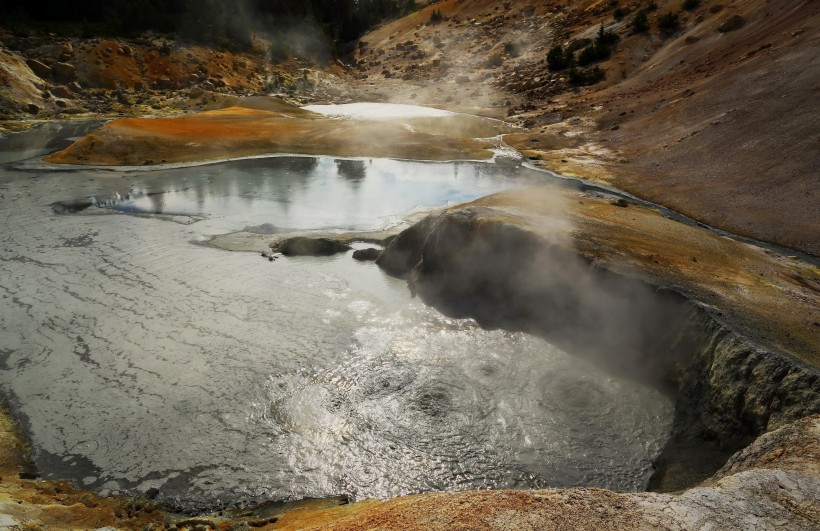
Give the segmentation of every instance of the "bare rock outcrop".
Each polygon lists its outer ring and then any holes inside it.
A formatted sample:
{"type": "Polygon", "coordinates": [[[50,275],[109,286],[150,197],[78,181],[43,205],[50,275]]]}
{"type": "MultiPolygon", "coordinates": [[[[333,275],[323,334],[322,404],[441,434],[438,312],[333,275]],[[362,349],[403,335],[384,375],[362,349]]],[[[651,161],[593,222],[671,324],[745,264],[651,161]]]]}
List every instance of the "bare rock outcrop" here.
{"type": "Polygon", "coordinates": [[[73,99],[77,96],[66,86],[64,85],[60,85],[53,88],[51,92],[55,97],[67,99],[73,99]]]}
{"type": "Polygon", "coordinates": [[[727,18],[718,28],[719,33],[726,33],[737,30],[744,26],[746,21],[741,15],[735,14],[727,18]]]}
{"type": "Polygon", "coordinates": [[[29,67],[36,75],[42,79],[47,80],[51,78],[52,74],[52,69],[48,66],[40,61],[33,59],[27,59],[26,63],[29,67]]]}
{"type": "Polygon", "coordinates": [[[53,65],[53,72],[54,76],[58,81],[69,82],[75,80],[77,76],[76,67],[68,63],[58,62],[53,65]]]}
{"type": "Polygon", "coordinates": [[[7,119],[17,116],[22,112],[31,113],[39,113],[43,106],[42,99],[42,92],[45,86],[41,80],[26,63],[24,58],[15,52],[5,52],[0,52],[0,119],[7,119]]]}
{"type": "Polygon", "coordinates": [[[362,261],[373,261],[377,260],[381,253],[381,250],[374,248],[367,248],[365,249],[359,249],[353,252],[352,256],[355,260],[362,261]]]}

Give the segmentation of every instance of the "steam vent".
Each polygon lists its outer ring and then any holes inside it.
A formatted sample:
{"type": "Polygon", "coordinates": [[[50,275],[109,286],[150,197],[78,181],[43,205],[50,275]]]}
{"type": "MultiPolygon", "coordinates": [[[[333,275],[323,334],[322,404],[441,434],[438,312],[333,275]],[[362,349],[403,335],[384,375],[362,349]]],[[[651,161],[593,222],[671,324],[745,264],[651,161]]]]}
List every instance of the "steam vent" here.
{"type": "Polygon", "coordinates": [[[0,4],[0,518],[0,530],[429,530],[820,529],[820,64],[820,4],[807,0],[548,0],[304,0],[154,0],[66,2],[33,0],[0,4]]]}

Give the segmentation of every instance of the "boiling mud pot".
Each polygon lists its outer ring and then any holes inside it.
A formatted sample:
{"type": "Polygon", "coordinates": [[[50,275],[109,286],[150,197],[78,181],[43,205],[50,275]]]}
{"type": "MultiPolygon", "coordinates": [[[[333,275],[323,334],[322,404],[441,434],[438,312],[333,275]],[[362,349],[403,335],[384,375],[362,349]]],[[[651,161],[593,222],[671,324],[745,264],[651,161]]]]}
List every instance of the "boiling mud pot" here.
{"type": "Polygon", "coordinates": [[[0,384],[30,438],[38,466],[45,477],[66,478],[102,492],[160,490],[160,496],[205,505],[339,495],[384,498],[412,492],[455,489],[591,485],[622,490],[641,490],[647,483],[652,462],[668,435],[672,410],[670,401],[653,389],[617,379],[533,336],[478,328],[473,321],[447,318],[409,296],[405,284],[345,255],[328,258],[280,258],[272,263],[248,253],[231,253],[192,243],[222,232],[257,227],[266,231],[318,228],[380,228],[412,207],[467,200],[544,177],[518,168],[476,164],[429,164],[389,161],[337,161],[325,158],[274,158],[181,169],[138,172],[33,170],[18,162],[0,169],[0,296],[0,384]],[[59,201],[91,207],[54,211],[59,201]]]}

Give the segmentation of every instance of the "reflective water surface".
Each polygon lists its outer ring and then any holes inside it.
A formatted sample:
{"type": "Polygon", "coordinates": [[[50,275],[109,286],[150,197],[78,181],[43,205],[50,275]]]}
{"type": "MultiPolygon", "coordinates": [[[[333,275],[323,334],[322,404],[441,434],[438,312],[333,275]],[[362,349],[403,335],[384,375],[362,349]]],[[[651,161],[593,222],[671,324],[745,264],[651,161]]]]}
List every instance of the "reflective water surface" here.
{"type": "Polygon", "coordinates": [[[528,186],[543,182],[543,173],[520,167],[514,170],[494,164],[413,162],[382,159],[349,160],[326,157],[275,157],[232,161],[224,163],[156,171],[124,173],[130,185],[94,196],[94,202],[123,212],[188,217],[202,221],[200,232],[218,233],[258,227],[270,233],[317,229],[368,230],[385,228],[397,223],[401,214],[420,206],[437,206],[468,201],[506,188],[528,186]]]}
{"type": "Polygon", "coordinates": [[[82,169],[50,172],[7,164],[0,169],[0,296],[0,384],[30,436],[38,465],[45,476],[67,478],[100,491],[160,489],[161,496],[211,503],[339,495],[383,498],[411,492],[448,489],[590,485],[626,490],[642,489],[670,426],[671,402],[657,391],[613,377],[537,338],[519,333],[481,330],[473,321],[447,318],[409,296],[405,284],[343,254],[330,258],[280,258],[272,263],[252,253],[233,253],[195,244],[214,234],[250,228],[266,232],[320,228],[381,228],[416,206],[468,200],[507,187],[531,184],[543,175],[518,168],[484,164],[427,164],[381,160],[340,161],[329,158],[270,158],[181,169],[127,172],[82,169]],[[87,203],[99,204],[71,214],[59,214],[50,206],[56,201],[87,203]]]}

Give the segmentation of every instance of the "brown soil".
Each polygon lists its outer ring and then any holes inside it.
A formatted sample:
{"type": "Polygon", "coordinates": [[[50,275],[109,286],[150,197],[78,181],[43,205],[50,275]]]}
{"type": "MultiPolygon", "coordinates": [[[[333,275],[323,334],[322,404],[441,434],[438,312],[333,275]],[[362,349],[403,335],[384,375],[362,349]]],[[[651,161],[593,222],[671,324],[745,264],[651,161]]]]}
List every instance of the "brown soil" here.
{"type": "Polygon", "coordinates": [[[604,107],[592,113],[600,128],[593,140],[612,147],[625,162],[610,165],[615,185],[707,223],[740,234],[820,255],[820,170],[817,86],[820,70],[813,51],[820,47],[820,6],[809,2],[736,2],[731,6],[688,27],[632,74],[628,80],[590,97],[584,104],[604,107]],[[735,32],[722,34],[716,29],[730,14],[740,13],[748,22],[735,32]],[[685,44],[689,37],[699,39],[692,44],[685,44]]]}

